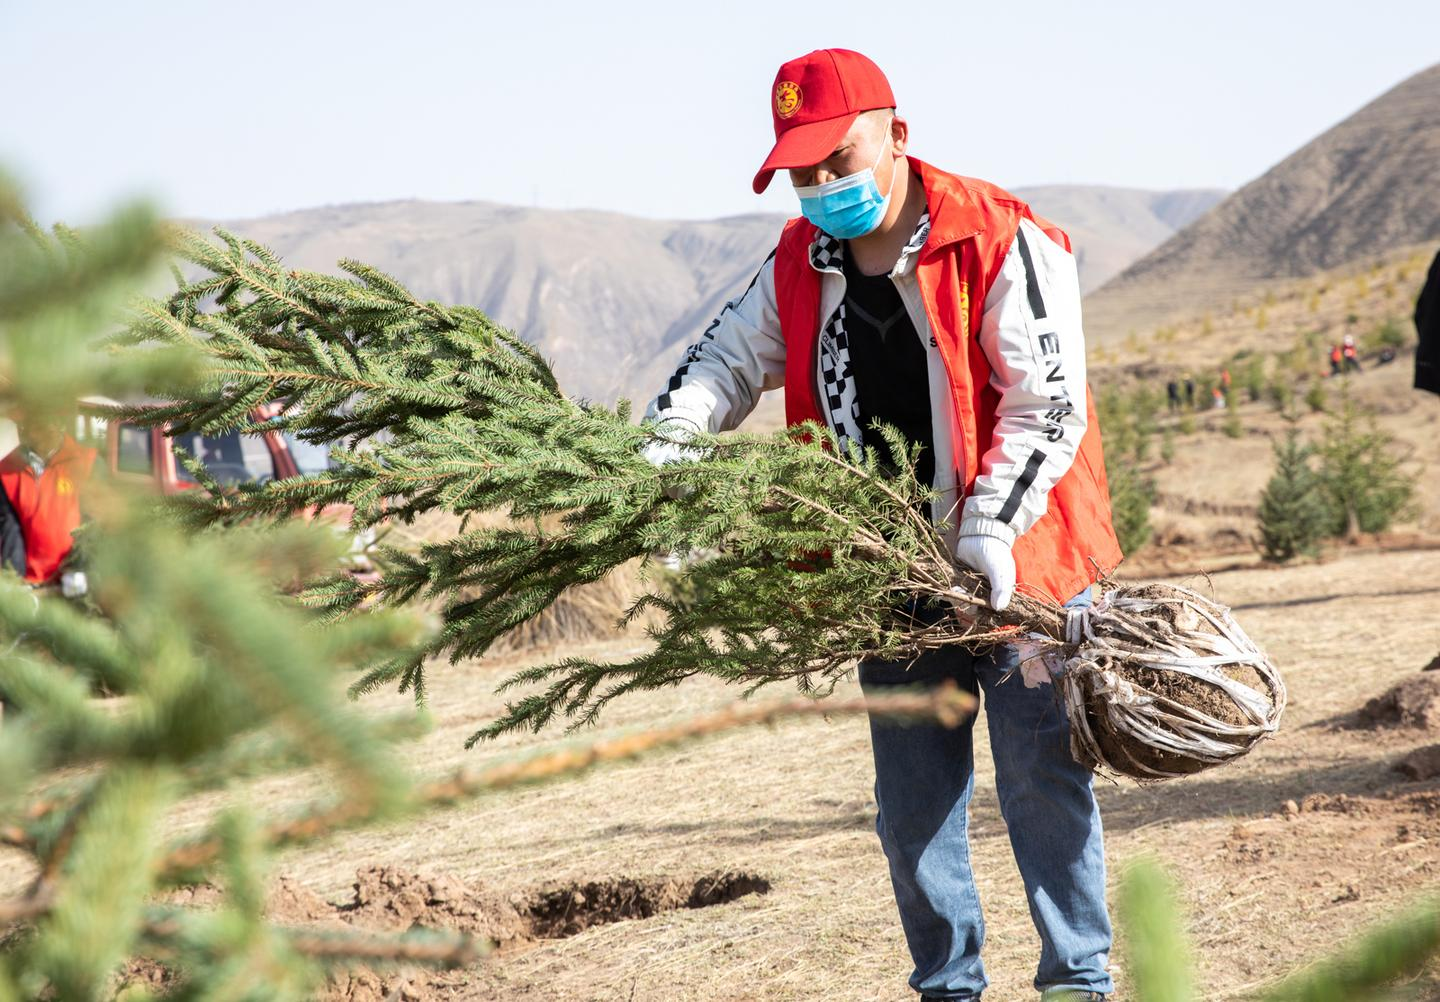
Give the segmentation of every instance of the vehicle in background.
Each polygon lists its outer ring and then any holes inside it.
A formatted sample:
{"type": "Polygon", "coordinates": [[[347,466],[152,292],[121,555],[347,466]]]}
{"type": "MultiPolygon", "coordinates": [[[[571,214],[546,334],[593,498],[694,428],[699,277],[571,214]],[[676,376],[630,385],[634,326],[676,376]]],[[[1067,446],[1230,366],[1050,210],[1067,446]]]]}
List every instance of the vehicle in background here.
{"type": "MultiPolygon", "coordinates": [[[[304,442],[288,431],[273,430],[252,436],[234,432],[218,435],[184,432],[172,434],[165,428],[140,426],[119,416],[120,403],[105,398],[91,397],[81,400],[75,433],[76,440],[99,450],[98,464],[117,482],[134,484],[164,495],[171,495],[200,486],[179,461],[170,446],[173,441],[199,460],[212,478],[225,487],[266,483],[273,480],[322,472],[330,467],[329,445],[304,442]]],[[[366,554],[377,538],[373,526],[352,535],[347,565],[354,572],[369,575],[375,569],[366,554]]],[[[347,504],[334,504],[304,510],[301,517],[325,521],[348,533],[354,508],[347,504]]],[[[270,403],[252,409],[250,417],[259,424],[273,420],[283,412],[282,404],[270,403]]]]}

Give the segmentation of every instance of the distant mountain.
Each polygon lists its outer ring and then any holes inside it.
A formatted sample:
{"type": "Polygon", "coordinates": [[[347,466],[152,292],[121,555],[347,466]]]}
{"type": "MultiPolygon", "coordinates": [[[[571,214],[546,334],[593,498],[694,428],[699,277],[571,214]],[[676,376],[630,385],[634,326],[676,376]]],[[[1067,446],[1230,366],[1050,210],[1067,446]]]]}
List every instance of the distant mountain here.
{"type": "Polygon", "coordinates": [[[1070,236],[1079,267],[1082,293],[1098,288],[1121,270],[1205,213],[1228,194],[1222,189],[1200,189],[1169,191],[1152,191],[1100,186],[1054,185],[1015,188],[1013,193],[1026,200],[1037,212],[1063,228],[1070,236]]]}
{"type": "Polygon", "coordinates": [[[307,269],[332,270],[340,257],[356,258],[394,275],[422,298],[475,305],[543,349],[569,393],[603,401],[627,394],[643,406],[725,301],[743,289],[773,246],[782,218],[755,214],[705,222],[655,221],[606,212],[529,209],[482,202],[445,203],[401,201],[326,207],[224,224],[275,249],[288,263],[307,269]]]}
{"type": "MultiPolygon", "coordinates": [[[[570,393],[607,402],[624,394],[641,406],[660,386],[726,300],[742,291],[773,246],[784,219],[777,215],[747,215],[708,221],[661,221],[604,212],[530,209],[483,202],[399,201],[324,207],[223,224],[272,248],[295,267],[332,271],[338,258],[356,258],[393,274],[423,298],[476,305],[542,348],[570,393]]],[[[1105,188],[1050,186],[1017,191],[1072,235],[1087,289],[1163,239],[1220,197],[1218,191],[1145,192],[1105,188]]]]}
{"type": "Polygon", "coordinates": [[[1405,80],[1273,167],[1124,271],[1086,300],[1087,329],[1106,337],[1122,333],[1126,328],[1150,326],[1173,314],[1198,311],[1221,296],[1227,304],[1232,297],[1276,279],[1302,277],[1395,249],[1440,238],[1440,68],[1439,64],[1405,80]]]}

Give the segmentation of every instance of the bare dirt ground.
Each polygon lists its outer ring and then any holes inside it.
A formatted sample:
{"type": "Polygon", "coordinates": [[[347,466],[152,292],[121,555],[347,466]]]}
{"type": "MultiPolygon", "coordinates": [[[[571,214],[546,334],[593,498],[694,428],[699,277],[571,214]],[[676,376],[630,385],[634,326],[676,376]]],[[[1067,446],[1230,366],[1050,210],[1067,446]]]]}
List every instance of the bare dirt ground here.
{"type": "MultiPolygon", "coordinates": [[[[423,819],[283,853],[277,917],[403,929],[411,920],[490,933],[505,944],[497,954],[465,970],[347,978],[332,993],[345,999],[414,998],[548,1000],[904,1000],[909,965],[874,824],[868,730],[862,719],[808,720],[737,732],[570,781],[497,794],[423,819]],[[566,912],[584,913],[592,901],[603,916],[566,923],[566,912]],[[741,881],[714,892],[716,873],[741,881]]],[[[1112,878],[1130,859],[1153,853],[1179,880],[1198,963],[1214,998],[1236,998],[1319,956],[1433,888],[1440,871],[1440,781],[1411,782],[1391,766],[1411,749],[1440,741],[1440,732],[1409,728],[1345,729],[1345,721],[1369,699],[1418,672],[1440,649],[1440,554],[1428,550],[1358,551],[1284,570],[1242,567],[1212,574],[1213,587],[1284,669],[1292,697],[1281,733],[1243,761],[1200,776],[1155,787],[1100,784],[1112,878]]],[[[977,728],[978,780],[973,812],[973,850],[989,929],[986,956],[996,1002],[1027,999],[1038,946],[994,794],[982,716],[977,728]]],[[[426,776],[555,743],[555,736],[516,738],[467,753],[462,740],[500,706],[491,690],[504,665],[439,669],[432,685],[435,731],[404,750],[416,772],[426,776]]],[[[734,695],[717,685],[698,683],[622,700],[589,738],[671,721],[726,704],[734,695]]],[[[239,794],[279,812],[326,793],[322,778],[300,772],[249,784],[239,794]]],[[[223,797],[189,805],[176,828],[198,824],[223,797]]],[[[1421,980],[1409,998],[1440,998],[1440,981],[1421,980]]],[[[376,712],[401,708],[405,698],[391,695],[366,700],[376,712]]],[[[1123,941],[1114,958],[1121,1000],[1126,979],[1123,941]]]]}

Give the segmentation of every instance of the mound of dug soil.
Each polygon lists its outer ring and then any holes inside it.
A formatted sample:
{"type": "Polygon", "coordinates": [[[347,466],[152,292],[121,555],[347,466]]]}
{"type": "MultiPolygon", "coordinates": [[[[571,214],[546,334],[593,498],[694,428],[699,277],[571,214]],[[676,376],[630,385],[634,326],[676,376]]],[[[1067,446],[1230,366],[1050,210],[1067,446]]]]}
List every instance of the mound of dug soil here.
{"type": "Polygon", "coordinates": [[[348,923],[379,931],[402,932],[414,926],[467,933],[487,940],[502,948],[518,940],[533,938],[530,921],[516,908],[526,900],[522,894],[505,895],[481,886],[471,888],[457,878],[448,875],[428,877],[391,867],[372,867],[357,872],[352,902],[335,909],[348,923]]]}
{"type": "Polygon", "coordinates": [[[1395,764],[1394,769],[1413,781],[1422,781],[1440,776],[1440,744],[1421,747],[1412,751],[1395,764]]]}
{"type": "Polygon", "coordinates": [[[428,877],[391,867],[377,867],[358,871],[351,903],[330,909],[355,926],[398,933],[414,926],[462,932],[487,939],[499,947],[528,940],[566,938],[595,926],[631,919],[645,919],[667,911],[721,905],[751,894],[769,892],[769,880],[745,871],[718,871],[698,877],[624,877],[573,883],[554,883],[508,893],[468,885],[454,876],[428,877]]]}
{"type": "MultiPolygon", "coordinates": [[[[398,933],[414,926],[467,933],[490,940],[502,952],[538,940],[570,937],[595,926],[631,919],[645,919],[666,911],[723,904],[753,893],[768,893],[771,884],[764,878],[748,872],[715,872],[699,877],[616,878],[566,884],[552,883],[536,889],[502,893],[482,887],[471,887],[453,876],[427,877],[387,866],[358,870],[352,902],[331,909],[349,924],[398,933]]],[[[450,987],[464,981],[464,976],[434,971],[378,971],[363,967],[335,974],[324,997],[335,1002],[379,1002],[383,999],[402,999],[417,1002],[448,997],[450,987]]]]}
{"type": "Polygon", "coordinates": [[[1408,814],[1413,814],[1432,819],[1440,817],[1440,791],[1427,790],[1407,793],[1395,793],[1374,797],[1320,793],[1308,795],[1300,802],[1296,811],[1287,813],[1301,814],[1321,812],[1341,814],[1354,817],[1408,814]]]}
{"type": "Polygon", "coordinates": [[[1409,678],[1366,703],[1356,715],[1353,725],[1365,729],[1377,729],[1395,727],[1407,727],[1429,729],[1440,729],[1440,674],[1428,673],[1409,678]]]}
{"type": "MultiPolygon", "coordinates": [[[[746,871],[717,871],[699,876],[625,877],[568,883],[555,883],[507,892],[468,884],[451,875],[427,876],[392,867],[370,867],[357,871],[350,902],[331,904],[295,880],[281,877],[267,897],[266,918],[277,926],[399,933],[415,927],[466,934],[490,942],[500,953],[542,940],[570,937],[593,927],[623,920],[650,918],[663,912],[720,905],[751,894],[766,894],[772,885],[766,878],[746,871]]],[[[379,970],[363,966],[336,973],[318,997],[326,1002],[380,1002],[386,998],[421,1002],[448,997],[450,988],[464,983],[464,974],[421,969],[379,970]]],[[[219,907],[224,892],[211,884],[183,888],[167,896],[167,904],[204,909],[219,907]]],[[[159,963],[146,960],[121,974],[121,985],[168,986],[174,974],[159,963]]]]}

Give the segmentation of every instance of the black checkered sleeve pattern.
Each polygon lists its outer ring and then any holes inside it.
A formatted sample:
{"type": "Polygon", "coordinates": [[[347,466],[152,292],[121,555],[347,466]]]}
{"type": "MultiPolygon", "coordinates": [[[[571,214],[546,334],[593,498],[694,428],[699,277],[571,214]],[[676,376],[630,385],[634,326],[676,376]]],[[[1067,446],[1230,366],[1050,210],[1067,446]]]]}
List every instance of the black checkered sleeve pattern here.
{"type": "Polygon", "coordinates": [[[845,327],[846,308],[843,302],[830,317],[820,336],[819,351],[823,398],[828,419],[838,438],[842,453],[849,454],[851,442],[858,446],[864,446],[860,423],[859,402],[851,365],[848,337],[845,327]]]}

